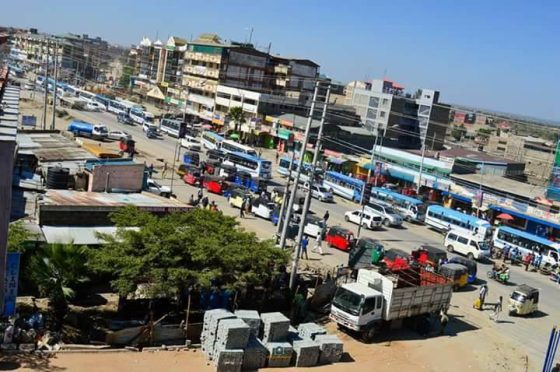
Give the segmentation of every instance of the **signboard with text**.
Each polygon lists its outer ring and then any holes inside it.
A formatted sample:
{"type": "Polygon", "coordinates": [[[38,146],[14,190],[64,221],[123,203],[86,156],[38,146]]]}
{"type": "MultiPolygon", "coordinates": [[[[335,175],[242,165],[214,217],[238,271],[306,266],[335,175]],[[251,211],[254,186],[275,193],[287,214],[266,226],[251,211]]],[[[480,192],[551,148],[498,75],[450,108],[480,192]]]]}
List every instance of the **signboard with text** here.
{"type": "Polygon", "coordinates": [[[16,311],[16,302],[18,287],[19,270],[20,262],[20,253],[16,252],[10,252],[7,254],[6,265],[5,288],[4,302],[3,317],[11,316],[15,315],[16,311]]]}

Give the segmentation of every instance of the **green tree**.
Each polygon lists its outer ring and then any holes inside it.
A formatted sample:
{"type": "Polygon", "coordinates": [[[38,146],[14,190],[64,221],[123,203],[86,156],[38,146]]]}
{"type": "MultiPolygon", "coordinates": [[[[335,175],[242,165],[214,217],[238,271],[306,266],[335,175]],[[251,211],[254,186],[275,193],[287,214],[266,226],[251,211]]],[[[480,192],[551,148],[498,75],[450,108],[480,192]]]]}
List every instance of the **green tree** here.
{"type": "Polygon", "coordinates": [[[229,111],[228,116],[229,114],[230,119],[234,121],[235,127],[234,126],[235,133],[239,131],[241,125],[246,121],[244,112],[243,111],[242,107],[238,106],[234,107],[232,107],[229,111]]]}
{"type": "Polygon", "coordinates": [[[122,73],[119,79],[119,86],[123,87],[124,88],[129,88],[130,86],[131,81],[131,77],[133,73],[133,68],[130,66],[123,66],[122,71],[122,73]]]}
{"type": "Polygon", "coordinates": [[[119,294],[124,296],[135,291],[139,284],[145,284],[150,295],[165,296],[173,296],[184,288],[194,285],[209,288],[213,279],[219,279],[221,283],[230,288],[241,288],[248,284],[260,284],[273,275],[270,268],[287,262],[289,256],[286,252],[275,247],[271,241],[259,241],[254,234],[239,229],[238,224],[234,218],[218,213],[200,209],[188,212],[170,214],[160,218],[129,206],[114,214],[112,219],[118,227],[116,236],[101,236],[107,243],[100,248],[91,251],[91,260],[92,268],[101,273],[109,273],[114,277],[110,284],[119,294]]]}
{"type": "Polygon", "coordinates": [[[454,126],[451,132],[451,136],[457,141],[461,141],[461,140],[464,136],[466,133],[466,129],[462,123],[460,126],[454,126]]]}
{"type": "Polygon", "coordinates": [[[48,297],[58,326],[61,326],[63,318],[67,311],[68,305],[68,300],[75,296],[75,286],[88,280],[86,275],[87,269],[87,252],[85,248],[71,244],[50,244],[43,247],[37,251],[30,261],[30,273],[38,288],[41,295],[48,297]]]}
{"type": "Polygon", "coordinates": [[[26,229],[21,221],[17,221],[9,225],[7,244],[8,251],[13,252],[24,252],[24,243],[33,239],[33,234],[26,229]]]}

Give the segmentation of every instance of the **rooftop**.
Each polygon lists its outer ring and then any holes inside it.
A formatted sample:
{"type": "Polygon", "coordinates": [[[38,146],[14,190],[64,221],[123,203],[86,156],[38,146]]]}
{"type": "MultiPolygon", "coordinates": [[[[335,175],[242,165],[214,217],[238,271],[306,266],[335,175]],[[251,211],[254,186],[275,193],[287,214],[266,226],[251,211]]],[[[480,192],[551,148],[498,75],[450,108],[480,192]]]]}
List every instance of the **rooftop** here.
{"type": "Polygon", "coordinates": [[[75,160],[83,160],[96,159],[96,157],[87,151],[79,147],[77,143],[63,136],[57,132],[30,132],[26,133],[18,133],[17,140],[21,154],[34,154],[40,162],[49,162],[75,160]]]}
{"type": "MultiPolygon", "coordinates": [[[[450,149],[441,151],[425,151],[425,157],[434,159],[438,158],[442,161],[454,159],[460,159],[473,162],[484,163],[507,164],[524,164],[518,161],[488,154],[484,152],[476,151],[460,147],[450,149]]],[[[422,150],[408,150],[406,151],[417,155],[422,155],[422,150]]]]}
{"type": "Polygon", "coordinates": [[[500,192],[519,196],[533,200],[538,197],[545,195],[546,188],[532,185],[522,182],[516,181],[512,179],[494,175],[483,175],[482,178],[480,174],[467,174],[461,175],[457,174],[453,174],[450,179],[469,182],[475,185],[481,185],[486,188],[496,190],[500,192]]]}

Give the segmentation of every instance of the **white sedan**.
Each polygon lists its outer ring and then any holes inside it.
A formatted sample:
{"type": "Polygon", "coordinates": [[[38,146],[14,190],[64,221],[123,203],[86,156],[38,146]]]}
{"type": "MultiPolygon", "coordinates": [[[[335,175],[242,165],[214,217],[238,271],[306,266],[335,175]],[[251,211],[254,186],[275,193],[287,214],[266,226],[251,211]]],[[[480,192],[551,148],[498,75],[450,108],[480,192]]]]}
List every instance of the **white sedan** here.
{"type": "Polygon", "coordinates": [[[113,140],[130,139],[132,138],[132,136],[125,132],[121,130],[113,130],[115,131],[110,131],[108,134],[108,138],[113,140]]]}
{"type": "Polygon", "coordinates": [[[378,228],[382,225],[383,219],[382,217],[369,211],[364,210],[362,218],[362,210],[357,210],[353,211],[349,211],[345,213],[345,219],[347,222],[351,222],[359,225],[361,223],[364,228],[373,229],[378,228]]]}
{"type": "Polygon", "coordinates": [[[271,220],[272,216],[272,213],[275,207],[275,203],[259,198],[258,198],[254,201],[253,201],[251,210],[253,214],[267,220],[271,220]]]}

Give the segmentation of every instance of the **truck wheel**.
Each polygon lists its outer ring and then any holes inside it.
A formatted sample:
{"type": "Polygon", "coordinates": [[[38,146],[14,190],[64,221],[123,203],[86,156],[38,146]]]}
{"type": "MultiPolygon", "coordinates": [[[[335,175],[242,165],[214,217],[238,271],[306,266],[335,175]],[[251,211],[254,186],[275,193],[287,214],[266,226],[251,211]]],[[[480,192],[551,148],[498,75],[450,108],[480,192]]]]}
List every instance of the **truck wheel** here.
{"type": "Polygon", "coordinates": [[[471,254],[470,251],[467,255],[467,258],[470,260],[474,260],[474,256],[472,252],[471,254]]]}
{"type": "Polygon", "coordinates": [[[349,218],[350,217],[346,216],[344,218],[346,222],[349,222],[349,218]]]}
{"type": "Polygon", "coordinates": [[[367,343],[371,343],[373,340],[376,334],[376,329],[374,326],[370,326],[370,327],[363,331],[361,335],[363,342],[367,343]]]}

